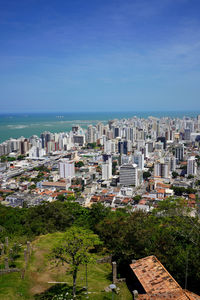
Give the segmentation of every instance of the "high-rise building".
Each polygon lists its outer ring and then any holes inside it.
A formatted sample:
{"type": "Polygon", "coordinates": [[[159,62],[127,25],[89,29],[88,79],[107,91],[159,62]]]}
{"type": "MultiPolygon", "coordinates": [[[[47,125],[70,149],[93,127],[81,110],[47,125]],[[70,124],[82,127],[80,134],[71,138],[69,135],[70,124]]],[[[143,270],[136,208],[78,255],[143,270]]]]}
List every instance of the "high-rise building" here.
{"type": "Polygon", "coordinates": [[[164,148],[164,143],[160,141],[158,142],[156,142],[155,145],[155,149],[158,150],[163,150],[164,148]]]}
{"type": "Polygon", "coordinates": [[[184,154],[184,144],[179,144],[175,149],[175,156],[177,160],[177,162],[179,162],[183,160],[184,154]]]}
{"type": "Polygon", "coordinates": [[[24,155],[25,154],[28,152],[29,148],[29,141],[27,139],[23,139],[20,141],[19,148],[20,154],[24,155]]]}
{"type": "Polygon", "coordinates": [[[158,143],[159,141],[163,143],[163,148],[166,149],[166,138],[164,137],[158,137],[157,140],[158,143]]]}
{"type": "Polygon", "coordinates": [[[197,171],[197,165],[196,160],[194,156],[192,156],[188,158],[187,163],[187,175],[196,175],[197,171]]]}
{"type": "Polygon", "coordinates": [[[97,128],[98,134],[98,138],[101,138],[104,133],[103,134],[104,126],[100,121],[99,124],[98,122],[96,126],[97,128]]]}
{"type": "Polygon", "coordinates": [[[111,155],[105,155],[104,153],[103,157],[102,170],[102,179],[104,180],[108,180],[112,178],[112,159],[111,155]]]}
{"type": "Polygon", "coordinates": [[[138,169],[143,170],[144,168],[144,154],[141,152],[139,151],[135,153],[133,157],[133,160],[136,165],[137,163],[138,169]]]}
{"type": "Polygon", "coordinates": [[[61,178],[70,178],[70,179],[74,177],[75,176],[75,172],[74,161],[66,159],[63,159],[59,161],[59,173],[61,178]]]}
{"type": "Polygon", "coordinates": [[[154,176],[157,177],[165,178],[169,178],[169,163],[167,162],[156,162],[154,165],[154,176]]]}
{"type": "Polygon", "coordinates": [[[104,146],[104,152],[108,154],[111,153],[115,153],[116,149],[115,145],[115,141],[109,140],[107,141],[105,141],[104,146]]]}
{"type": "Polygon", "coordinates": [[[131,185],[138,186],[138,169],[136,164],[131,164],[127,163],[129,164],[123,164],[120,168],[120,184],[123,185],[127,186],[131,185]]]}
{"type": "Polygon", "coordinates": [[[96,129],[93,125],[89,125],[87,131],[87,141],[88,143],[92,143],[96,142],[97,137],[96,134],[96,129]]]}
{"type": "Polygon", "coordinates": [[[118,152],[121,154],[126,154],[127,156],[128,150],[128,141],[119,141],[118,144],[118,152]]]}
{"type": "Polygon", "coordinates": [[[121,128],[117,127],[113,127],[114,138],[119,137],[121,137],[121,128]]]}
{"type": "Polygon", "coordinates": [[[200,132],[200,115],[198,115],[197,118],[197,123],[198,129],[200,132]]]}
{"type": "Polygon", "coordinates": [[[79,146],[83,146],[85,143],[85,136],[83,135],[73,135],[73,140],[74,144],[78,144],[79,146]]]}
{"type": "Polygon", "coordinates": [[[172,172],[176,170],[176,158],[175,157],[171,157],[170,160],[170,171],[172,171],[172,172]]]}
{"type": "Polygon", "coordinates": [[[148,149],[148,152],[151,153],[153,152],[154,148],[153,142],[149,141],[148,141],[146,145],[147,145],[148,149]]]}
{"type": "Polygon", "coordinates": [[[184,140],[189,141],[190,141],[191,131],[191,129],[190,128],[186,128],[184,131],[184,140]]]}
{"type": "Polygon", "coordinates": [[[40,158],[44,156],[45,154],[46,156],[46,152],[45,149],[34,146],[33,145],[29,151],[29,157],[33,159],[36,158],[40,158]]]}
{"type": "Polygon", "coordinates": [[[47,132],[42,133],[40,137],[41,137],[42,143],[42,148],[46,148],[47,147],[47,143],[51,141],[52,139],[53,141],[53,134],[47,131],[47,132]]]}

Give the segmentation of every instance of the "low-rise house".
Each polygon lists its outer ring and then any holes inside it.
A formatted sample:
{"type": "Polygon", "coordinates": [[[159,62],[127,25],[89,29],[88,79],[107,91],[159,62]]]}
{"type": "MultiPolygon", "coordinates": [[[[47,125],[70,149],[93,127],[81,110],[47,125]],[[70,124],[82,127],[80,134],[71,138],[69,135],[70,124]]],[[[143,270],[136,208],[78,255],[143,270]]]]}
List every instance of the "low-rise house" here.
{"type": "Polygon", "coordinates": [[[57,181],[59,182],[42,182],[41,184],[41,188],[47,189],[45,188],[51,189],[66,190],[68,186],[69,185],[65,182],[57,181]]]}
{"type": "Polygon", "coordinates": [[[52,200],[52,198],[46,195],[38,195],[30,194],[18,193],[14,193],[14,194],[7,196],[4,202],[5,207],[6,206],[17,207],[21,207],[28,206],[26,207],[36,206],[42,203],[43,202],[51,202],[52,200]]]}
{"type": "Polygon", "coordinates": [[[138,204],[134,205],[133,206],[132,211],[134,211],[141,210],[145,212],[149,212],[150,210],[150,206],[146,205],[138,204]]]}

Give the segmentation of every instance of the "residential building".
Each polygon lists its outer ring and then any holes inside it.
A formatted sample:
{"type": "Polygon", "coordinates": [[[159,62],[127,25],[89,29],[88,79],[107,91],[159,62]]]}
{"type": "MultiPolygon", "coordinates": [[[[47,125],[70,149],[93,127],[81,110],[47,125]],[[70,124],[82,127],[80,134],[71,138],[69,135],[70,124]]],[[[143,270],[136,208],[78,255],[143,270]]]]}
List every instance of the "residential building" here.
{"type": "Polygon", "coordinates": [[[132,164],[128,163],[129,164],[123,164],[120,168],[120,184],[123,185],[128,186],[132,185],[134,186],[138,186],[138,169],[136,164],[132,164]]]}

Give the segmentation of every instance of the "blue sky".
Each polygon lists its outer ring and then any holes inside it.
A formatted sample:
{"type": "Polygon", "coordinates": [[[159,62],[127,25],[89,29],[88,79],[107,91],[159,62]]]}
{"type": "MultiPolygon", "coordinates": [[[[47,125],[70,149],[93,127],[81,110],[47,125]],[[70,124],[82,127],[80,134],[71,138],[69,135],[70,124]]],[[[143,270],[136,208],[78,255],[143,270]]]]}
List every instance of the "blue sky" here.
{"type": "Polygon", "coordinates": [[[55,0],[0,0],[0,96],[1,112],[87,111],[130,111],[195,110],[200,110],[200,0],[194,0],[55,0]]]}

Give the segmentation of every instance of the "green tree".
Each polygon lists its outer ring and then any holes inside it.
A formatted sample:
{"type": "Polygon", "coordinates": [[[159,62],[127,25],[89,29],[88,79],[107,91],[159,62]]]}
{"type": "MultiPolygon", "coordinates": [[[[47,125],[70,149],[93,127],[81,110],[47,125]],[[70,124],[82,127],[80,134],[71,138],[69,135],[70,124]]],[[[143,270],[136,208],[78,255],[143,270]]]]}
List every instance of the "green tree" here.
{"type": "Polygon", "coordinates": [[[61,201],[62,203],[66,198],[64,194],[61,194],[57,196],[57,200],[61,201]]]}
{"type": "Polygon", "coordinates": [[[19,155],[17,158],[17,160],[24,160],[25,159],[25,155],[19,155]]]}
{"type": "Polygon", "coordinates": [[[36,188],[36,185],[34,184],[33,183],[30,187],[29,185],[29,189],[32,190],[36,188]]]}
{"type": "Polygon", "coordinates": [[[112,166],[112,175],[116,175],[117,161],[113,161],[112,166]]]}
{"type": "Polygon", "coordinates": [[[179,174],[177,172],[173,171],[172,173],[172,177],[175,178],[177,178],[179,174]]]}
{"type": "Polygon", "coordinates": [[[7,157],[4,155],[2,156],[1,157],[1,162],[6,162],[7,161],[7,157]]]}
{"type": "Polygon", "coordinates": [[[76,199],[77,198],[73,195],[69,195],[71,194],[67,195],[67,199],[66,197],[67,201],[75,201],[76,199]]]}
{"type": "Polygon", "coordinates": [[[11,161],[16,161],[16,158],[12,157],[7,157],[7,161],[13,162],[11,161]]]}
{"type": "Polygon", "coordinates": [[[88,149],[94,149],[96,147],[96,143],[95,142],[93,143],[88,143],[87,146],[88,149]]]}
{"type": "Polygon", "coordinates": [[[53,258],[55,258],[58,263],[65,263],[70,265],[72,273],[73,281],[73,298],[77,297],[76,296],[76,282],[78,269],[81,264],[87,264],[91,261],[92,257],[90,250],[94,249],[95,246],[101,244],[98,236],[92,232],[86,229],[80,227],[72,226],[66,233],[63,239],[52,251],[53,258]]]}
{"type": "Polygon", "coordinates": [[[146,172],[144,172],[143,175],[144,180],[147,180],[151,175],[152,174],[148,171],[146,172]]]}
{"type": "Polygon", "coordinates": [[[142,199],[141,195],[137,195],[133,197],[133,200],[137,203],[142,199]]]}
{"type": "Polygon", "coordinates": [[[111,212],[110,208],[106,207],[102,204],[98,202],[98,203],[91,204],[93,205],[91,207],[89,211],[90,220],[89,218],[90,227],[94,230],[96,225],[106,217],[110,217],[109,216],[111,212]]]}
{"type": "Polygon", "coordinates": [[[79,167],[78,168],[85,166],[84,165],[83,161],[77,161],[79,162],[75,162],[75,167],[79,167]]]}
{"type": "Polygon", "coordinates": [[[190,174],[190,176],[189,174],[187,178],[189,179],[193,179],[194,177],[194,176],[190,174]]]}

